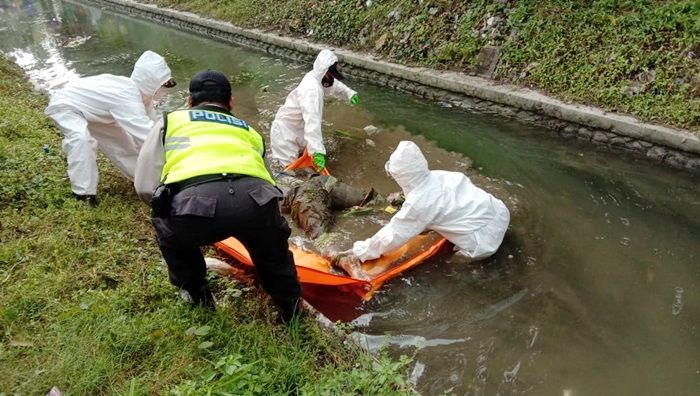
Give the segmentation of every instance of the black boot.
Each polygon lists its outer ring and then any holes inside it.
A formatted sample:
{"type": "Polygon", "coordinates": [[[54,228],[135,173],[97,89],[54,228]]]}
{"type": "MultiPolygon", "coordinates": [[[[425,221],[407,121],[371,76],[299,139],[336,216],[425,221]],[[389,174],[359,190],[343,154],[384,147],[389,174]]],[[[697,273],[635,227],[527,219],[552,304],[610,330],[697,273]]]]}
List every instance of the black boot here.
{"type": "Polygon", "coordinates": [[[285,306],[278,306],[279,310],[279,315],[278,320],[282,323],[288,325],[296,318],[300,316],[301,311],[301,307],[300,298],[289,303],[285,304],[285,306]]]}
{"type": "Polygon", "coordinates": [[[73,193],[73,196],[79,201],[83,201],[87,202],[90,206],[90,207],[95,208],[97,205],[97,200],[95,195],[81,195],[73,193]]]}
{"type": "Polygon", "coordinates": [[[207,284],[205,284],[197,288],[181,289],[180,292],[181,297],[195,306],[201,307],[207,310],[211,311],[215,310],[215,301],[210,289],[207,284]]]}

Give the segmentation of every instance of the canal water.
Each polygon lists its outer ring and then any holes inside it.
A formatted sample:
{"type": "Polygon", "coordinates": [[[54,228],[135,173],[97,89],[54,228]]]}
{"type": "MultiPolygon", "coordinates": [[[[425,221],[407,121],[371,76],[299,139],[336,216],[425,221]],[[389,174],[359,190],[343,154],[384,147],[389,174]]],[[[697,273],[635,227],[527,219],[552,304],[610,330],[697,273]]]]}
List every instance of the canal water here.
{"type": "MultiPolygon", "coordinates": [[[[700,395],[700,197],[697,176],[661,167],[623,152],[605,150],[553,137],[551,132],[516,121],[437,104],[349,77],[346,83],[358,91],[362,102],[358,107],[329,101],[324,113],[324,131],[330,139],[329,167],[338,178],[358,187],[373,186],[384,195],[399,189],[383,172],[383,164],[400,140],[413,139],[428,155],[431,168],[465,171],[481,186],[503,199],[513,212],[512,224],[501,250],[491,259],[477,263],[463,263],[445,252],[387,283],[366,305],[328,314],[353,322],[357,339],[372,349],[387,346],[391,354],[412,356],[411,379],[422,394],[643,395],[700,395]],[[373,124],[380,131],[370,136],[362,128],[373,124]]],[[[73,78],[101,73],[129,74],[137,57],[147,48],[165,55],[179,84],[161,106],[169,110],[183,104],[189,77],[199,69],[216,68],[233,77],[236,113],[268,138],[270,122],[287,94],[311,67],[88,6],[59,1],[4,1],[0,13],[0,49],[24,68],[37,87],[51,91],[73,78]]],[[[344,232],[341,245],[373,232],[379,227],[369,218],[355,221],[363,231],[344,232]]]]}

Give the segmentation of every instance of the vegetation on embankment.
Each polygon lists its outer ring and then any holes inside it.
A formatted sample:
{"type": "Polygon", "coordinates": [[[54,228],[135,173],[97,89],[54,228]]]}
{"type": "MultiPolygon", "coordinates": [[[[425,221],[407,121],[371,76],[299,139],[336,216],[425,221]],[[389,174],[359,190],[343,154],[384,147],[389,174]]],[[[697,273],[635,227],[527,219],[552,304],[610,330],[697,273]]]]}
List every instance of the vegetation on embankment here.
{"type": "Polygon", "coordinates": [[[595,105],[611,111],[630,113],[644,120],[660,122],[700,131],[700,3],[696,0],[485,0],[460,1],[428,0],[282,0],[272,3],[262,0],[230,0],[214,2],[199,0],[141,0],[145,2],[193,12],[231,22],[239,26],[271,30],[315,41],[378,54],[396,62],[459,70],[471,73],[477,70],[479,53],[486,45],[499,48],[500,60],[493,76],[496,80],[540,89],[559,98],[595,105]]]}
{"type": "Polygon", "coordinates": [[[100,158],[101,181],[98,192],[99,204],[95,209],[72,198],[58,131],[43,114],[46,98],[32,90],[19,68],[0,55],[0,374],[0,394],[42,395],[54,385],[67,394],[84,395],[107,394],[226,394],[404,394],[412,392],[404,381],[407,359],[395,363],[381,355],[376,361],[365,352],[321,331],[314,320],[307,318],[290,327],[272,324],[276,312],[259,290],[224,278],[212,281],[219,306],[214,314],[191,309],[177,297],[175,288],[169,284],[166,269],[153,237],[147,207],[137,200],[130,182],[105,160],[100,158]]]}

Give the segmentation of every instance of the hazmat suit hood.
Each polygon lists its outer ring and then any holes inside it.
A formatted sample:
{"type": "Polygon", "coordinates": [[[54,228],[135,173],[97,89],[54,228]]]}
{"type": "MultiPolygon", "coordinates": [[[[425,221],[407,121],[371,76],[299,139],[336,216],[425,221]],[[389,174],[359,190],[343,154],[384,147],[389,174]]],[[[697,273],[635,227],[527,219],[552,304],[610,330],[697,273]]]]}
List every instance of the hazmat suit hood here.
{"type": "Polygon", "coordinates": [[[402,189],[405,195],[420,185],[429,178],[430,174],[427,161],[422,153],[416,144],[410,141],[401,141],[396,149],[391,155],[385,167],[387,171],[396,181],[402,189]]]}
{"type": "Polygon", "coordinates": [[[328,50],[322,50],[318,55],[314,62],[312,71],[309,73],[312,73],[316,80],[320,83],[322,79],[329,67],[338,61],[337,57],[332,51],[328,50]]]}
{"type": "Polygon", "coordinates": [[[149,50],[144,52],[135,63],[131,78],[137,86],[144,100],[144,103],[150,103],[158,89],[171,78],[171,71],[163,57],[155,52],[149,50]]]}

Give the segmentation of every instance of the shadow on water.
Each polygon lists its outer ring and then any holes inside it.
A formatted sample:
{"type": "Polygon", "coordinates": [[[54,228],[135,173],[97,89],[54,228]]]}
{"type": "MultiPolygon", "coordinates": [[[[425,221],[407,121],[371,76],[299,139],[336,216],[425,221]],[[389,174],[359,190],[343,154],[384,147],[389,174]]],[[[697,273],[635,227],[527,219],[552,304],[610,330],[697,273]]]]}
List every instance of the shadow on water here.
{"type": "MultiPolygon", "coordinates": [[[[357,339],[372,349],[384,346],[396,355],[405,354],[414,357],[411,378],[423,394],[440,394],[451,388],[454,394],[540,394],[579,395],[602,394],[696,394],[700,386],[700,242],[700,200],[697,176],[656,166],[625,152],[599,150],[575,141],[563,141],[538,128],[492,115],[451,108],[349,78],[347,83],[359,92],[363,103],[355,108],[333,101],[326,103],[323,126],[329,149],[329,167],[340,180],[357,187],[372,186],[384,196],[399,189],[381,169],[400,140],[413,139],[426,154],[431,168],[466,172],[475,183],[504,200],[512,212],[512,223],[499,253],[487,260],[475,263],[459,262],[448,250],[388,282],[371,301],[363,304],[326,288],[308,288],[312,300],[333,319],[352,321],[357,339]],[[372,124],[379,132],[366,134],[364,127],[372,124]]],[[[221,70],[233,79],[236,114],[267,136],[275,112],[309,67],[98,9],[57,1],[23,1],[19,6],[0,8],[0,49],[18,61],[36,85],[50,91],[79,76],[107,72],[128,75],[140,53],[149,48],[165,55],[179,84],[161,106],[170,110],[183,104],[190,75],[207,67],[221,70]]],[[[387,214],[337,221],[331,230],[339,249],[370,235],[389,220],[387,214]]]]}

